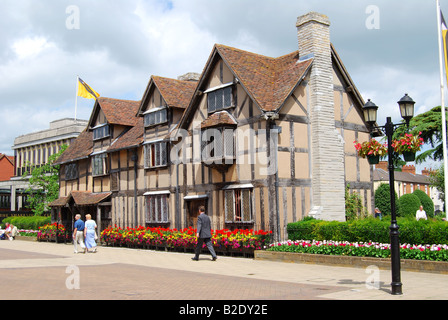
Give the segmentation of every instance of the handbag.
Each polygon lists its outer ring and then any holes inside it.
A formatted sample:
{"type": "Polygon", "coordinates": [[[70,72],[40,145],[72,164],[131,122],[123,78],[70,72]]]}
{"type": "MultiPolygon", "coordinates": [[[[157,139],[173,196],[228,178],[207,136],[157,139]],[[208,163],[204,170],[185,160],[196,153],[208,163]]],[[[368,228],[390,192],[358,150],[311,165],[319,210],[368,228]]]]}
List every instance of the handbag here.
{"type": "Polygon", "coordinates": [[[96,231],[95,230],[94,239],[97,240],[98,238],[96,231]]]}

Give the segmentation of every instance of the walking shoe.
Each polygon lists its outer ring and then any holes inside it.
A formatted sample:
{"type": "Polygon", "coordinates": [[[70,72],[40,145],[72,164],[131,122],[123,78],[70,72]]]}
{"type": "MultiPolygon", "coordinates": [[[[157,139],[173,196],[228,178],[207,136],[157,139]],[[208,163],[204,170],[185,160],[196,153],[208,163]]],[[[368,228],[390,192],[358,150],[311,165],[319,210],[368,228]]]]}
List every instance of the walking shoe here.
{"type": "Polygon", "coordinates": [[[198,261],[198,258],[193,258],[195,257],[191,258],[193,261],[198,261]]]}
{"type": "Polygon", "coordinates": [[[210,260],[212,261],[216,261],[217,259],[217,257],[214,257],[210,260]]]}

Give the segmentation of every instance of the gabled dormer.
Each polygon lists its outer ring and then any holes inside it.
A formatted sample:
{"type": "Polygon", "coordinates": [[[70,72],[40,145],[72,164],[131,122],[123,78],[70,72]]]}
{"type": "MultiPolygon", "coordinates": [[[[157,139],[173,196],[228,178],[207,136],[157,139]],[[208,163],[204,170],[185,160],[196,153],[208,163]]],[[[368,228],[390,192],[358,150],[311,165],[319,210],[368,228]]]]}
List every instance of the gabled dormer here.
{"type": "Polygon", "coordinates": [[[195,90],[197,83],[195,80],[179,80],[155,76],[152,76],[147,86],[136,116],[143,118],[144,128],[144,143],[145,165],[145,169],[155,169],[168,166],[169,162],[168,156],[170,144],[169,139],[169,135],[177,125],[195,90]]]}
{"type": "Polygon", "coordinates": [[[87,128],[92,134],[93,146],[91,155],[92,161],[92,175],[95,177],[107,175],[109,173],[110,163],[108,156],[108,149],[117,141],[131,129],[138,125],[139,118],[134,116],[141,102],[138,101],[124,100],[101,97],[96,100],[87,128]]]}
{"type": "MultiPolygon", "coordinates": [[[[188,105],[193,94],[197,84],[197,80],[178,80],[156,76],[152,76],[147,86],[137,113],[137,116],[143,117],[145,128],[150,129],[159,126],[167,125],[169,130],[170,129],[177,124],[181,116],[188,105]]],[[[151,132],[147,132],[149,136],[151,132]]]]}

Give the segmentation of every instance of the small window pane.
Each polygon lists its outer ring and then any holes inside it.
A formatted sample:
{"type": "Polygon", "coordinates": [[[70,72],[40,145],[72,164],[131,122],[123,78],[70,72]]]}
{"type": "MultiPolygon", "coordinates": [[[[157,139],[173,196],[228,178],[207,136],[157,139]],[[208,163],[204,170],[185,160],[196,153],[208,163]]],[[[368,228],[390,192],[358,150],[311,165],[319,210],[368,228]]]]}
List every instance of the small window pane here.
{"type": "Polygon", "coordinates": [[[230,87],[226,87],[228,88],[224,88],[223,92],[224,98],[224,103],[223,107],[226,108],[231,107],[232,103],[232,88],[230,87]]]}
{"type": "Polygon", "coordinates": [[[216,111],[216,104],[215,99],[216,93],[214,92],[209,92],[208,95],[208,110],[209,112],[213,112],[216,111]]]}
{"type": "Polygon", "coordinates": [[[242,203],[241,208],[242,216],[242,220],[247,222],[251,220],[251,203],[250,190],[246,189],[241,191],[241,195],[242,203]]]}
{"type": "Polygon", "coordinates": [[[219,110],[223,109],[224,105],[223,104],[223,90],[217,90],[216,93],[216,103],[215,110],[219,110]]]}
{"type": "Polygon", "coordinates": [[[225,220],[228,221],[233,221],[234,215],[233,217],[234,206],[233,195],[233,191],[225,191],[225,220]]]}

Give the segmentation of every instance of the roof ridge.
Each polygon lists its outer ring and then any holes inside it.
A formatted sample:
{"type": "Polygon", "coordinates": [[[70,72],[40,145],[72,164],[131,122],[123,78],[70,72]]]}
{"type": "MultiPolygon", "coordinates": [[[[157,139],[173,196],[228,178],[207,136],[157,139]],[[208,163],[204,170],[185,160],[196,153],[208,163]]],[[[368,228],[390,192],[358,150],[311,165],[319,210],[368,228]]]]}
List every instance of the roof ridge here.
{"type": "Polygon", "coordinates": [[[140,100],[123,99],[117,98],[103,97],[99,97],[98,100],[102,99],[105,100],[124,101],[122,102],[139,102],[140,100]]]}
{"type": "Polygon", "coordinates": [[[278,58],[276,58],[261,54],[252,52],[247,50],[237,48],[221,44],[216,44],[214,45],[218,48],[220,47],[230,49],[236,51],[243,52],[249,54],[258,56],[263,57],[269,59],[270,59],[274,60],[278,58]]]}
{"type": "Polygon", "coordinates": [[[193,83],[193,84],[197,82],[198,81],[184,80],[183,80],[167,77],[154,75],[150,76],[154,79],[156,78],[160,79],[164,79],[166,80],[179,82],[186,83],[193,83]]]}

